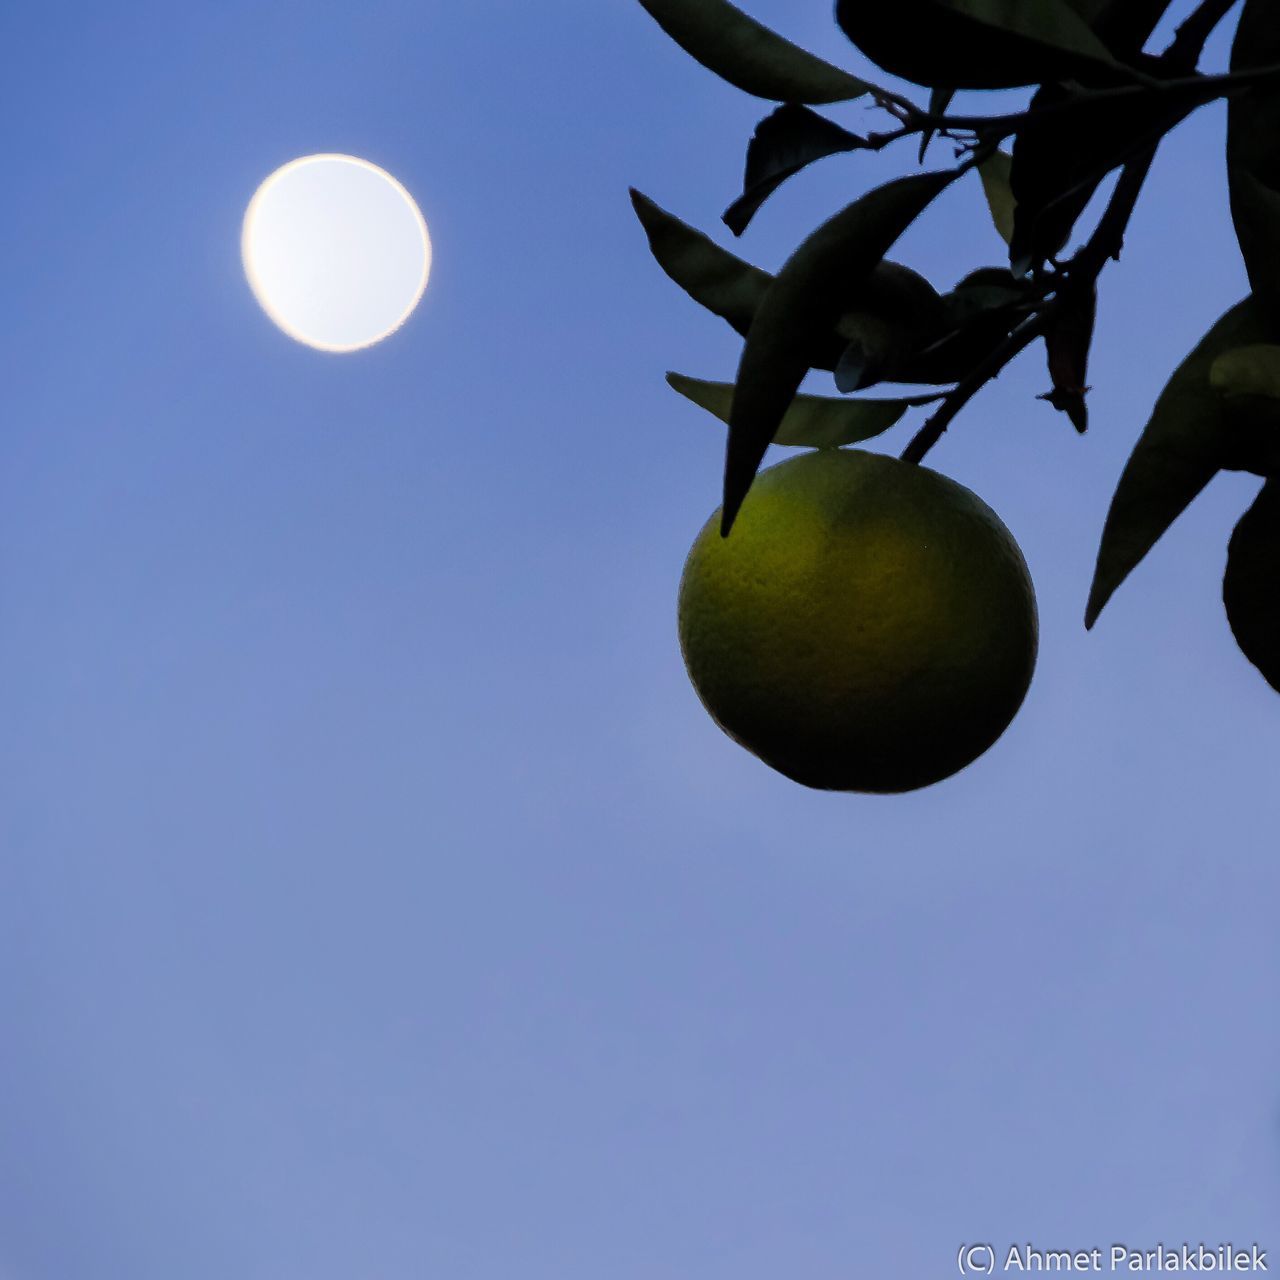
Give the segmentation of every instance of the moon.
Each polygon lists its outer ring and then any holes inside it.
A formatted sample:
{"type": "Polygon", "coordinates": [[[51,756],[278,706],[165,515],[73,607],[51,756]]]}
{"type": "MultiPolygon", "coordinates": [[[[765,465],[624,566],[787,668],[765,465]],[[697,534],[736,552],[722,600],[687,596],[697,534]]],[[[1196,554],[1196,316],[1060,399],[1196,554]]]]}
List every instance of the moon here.
{"type": "Polygon", "coordinates": [[[426,288],[433,256],[427,224],[412,196],[391,174],[366,160],[344,154],[316,154],[297,158],[272,172],[257,189],[245,213],[241,241],[242,259],[249,284],[260,306],[282,331],[299,342],[324,352],[347,353],[374,345],[398,330],[415,310],[426,288]]]}

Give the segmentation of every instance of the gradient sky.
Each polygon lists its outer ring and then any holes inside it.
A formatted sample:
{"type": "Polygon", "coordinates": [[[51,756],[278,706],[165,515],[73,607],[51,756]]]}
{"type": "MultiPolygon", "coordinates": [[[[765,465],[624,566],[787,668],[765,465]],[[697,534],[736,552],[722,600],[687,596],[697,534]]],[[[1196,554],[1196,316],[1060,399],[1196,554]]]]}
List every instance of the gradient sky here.
{"type": "MultiPolygon", "coordinates": [[[[738,340],[660,275],[627,203],[629,183],[709,231],[738,189],[745,139],[766,108],[696,67],[628,0],[7,5],[0,16],[6,149],[0,530],[0,1266],[2,1280],[806,1280],[949,1275],[961,1240],[1062,1248],[1228,1239],[1280,1247],[1279,701],[1233,646],[1218,598],[1227,534],[1259,482],[1225,476],[1180,520],[1087,636],[1080,623],[1101,522],[1123,460],[1172,366],[1245,287],[1223,191],[1222,110],[1204,110],[1163,149],[1123,261],[1105,276],[1088,438],[1032,397],[1048,385],[1039,355],[1028,355],[968,409],[929,461],[990,501],[1022,543],[1039,589],[1043,638],[1036,683],[1014,726],[982,761],[943,785],[905,798],[818,795],[779,778],[719,734],[687,685],[675,639],[675,589],[688,545],[717,502],[723,431],[663,385],[664,370],[731,377],[738,340]],[[401,333],[366,353],[329,357],[284,338],[256,307],[239,266],[240,218],[258,182],[289,158],[347,151],[386,167],[414,193],[431,227],[436,259],[425,302],[401,333]]],[[[837,158],[800,177],[765,208],[739,252],[771,268],[830,211],[912,163],[906,151],[837,158]]],[[[952,189],[894,251],[943,286],[1001,256],[975,179],[952,189]]],[[[753,0],[751,11],[812,48],[857,68],[823,1],[753,0]]],[[[832,113],[852,128],[880,122],[857,104],[832,113]]]]}

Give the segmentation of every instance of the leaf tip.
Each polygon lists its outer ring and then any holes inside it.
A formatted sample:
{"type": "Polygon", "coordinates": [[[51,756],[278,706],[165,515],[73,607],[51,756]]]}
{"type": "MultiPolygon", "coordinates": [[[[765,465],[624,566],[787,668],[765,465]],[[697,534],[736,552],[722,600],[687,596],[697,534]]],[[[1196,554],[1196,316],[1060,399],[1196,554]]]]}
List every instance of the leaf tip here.
{"type": "Polygon", "coordinates": [[[745,198],[739,198],[725,210],[721,217],[722,221],[735,237],[741,237],[750,223],[753,211],[746,208],[745,198]]]}

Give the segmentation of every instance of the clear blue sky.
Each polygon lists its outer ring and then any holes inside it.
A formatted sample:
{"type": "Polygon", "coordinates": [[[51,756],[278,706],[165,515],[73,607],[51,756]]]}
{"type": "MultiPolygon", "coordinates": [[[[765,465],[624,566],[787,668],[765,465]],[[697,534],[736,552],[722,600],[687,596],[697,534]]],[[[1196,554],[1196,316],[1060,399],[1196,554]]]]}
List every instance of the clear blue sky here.
{"type": "MultiPolygon", "coordinates": [[[[685,551],[718,499],[721,429],[666,388],[663,371],[730,377],[737,340],[659,274],[627,204],[629,183],[709,230],[737,189],[745,140],[765,107],[698,69],[628,0],[8,5],[0,19],[6,147],[0,461],[0,1268],[2,1280],[807,1280],[948,1275],[961,1240],[1029,1240],[1049,1248],[1227,1238],[1280,1246],[1279,701],[1233,647],[1218,598],[1227,534],[1258,482],[1222,477],[1175,527],[1087,636],[1080,622],[1101,521],[1124,458],[1170,368],[1245,287],[1223,194],[1221,110],[1204,111],[1163,150],[1123,262],[1105,277],[1088,438],[1033,398],[1048,382],[1030,354],[962,416],[930,461],[990,501],[1021,541],[1038,585],[1044,637],[1036,683],[1014,727],[978,765],[933,790],[898,798],[817,795],[775,776],[717,732],[687,686],[675,639],[673,602],[685,551]],[[334,358],[292,344],[256,309],[237,260],[240,217],[257,183],[281,162],[312,151],[351,151],[391,170],[420,200],[437,252],[427,299],[405,330],[370,352],[334,358]]],[[[764,210],[741,251],[773,268],[806,230],[910,156],[841,157],[801,177],[764,210]]],[[[1000,255],[975,181],[952,190],[897,251],[942,286],[1000,255]]],[[[754,0],[753,13],[855,68],[823,1],[754,0]]]]}

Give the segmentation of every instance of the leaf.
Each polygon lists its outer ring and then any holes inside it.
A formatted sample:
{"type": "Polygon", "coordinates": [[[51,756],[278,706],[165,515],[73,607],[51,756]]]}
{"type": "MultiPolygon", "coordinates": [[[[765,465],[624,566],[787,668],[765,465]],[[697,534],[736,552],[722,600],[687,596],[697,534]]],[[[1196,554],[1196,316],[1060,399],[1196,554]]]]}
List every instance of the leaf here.
{"type": "Polygon", "coordinates": [[[727,209],[722,219],[735,235],[741,235],[765,200],[790,177],[815,161],[837,154],[865,147],[866,140],[805,107],[788,104],[777,109],[759,123],[748,146],[743,195],[727,209]]]}
{"type": "Polygon", "coordinates": [[[1210,385],[1210,369],[1222,352],[1262,339],[1260,313],[1248,298],[1222,316],[1175,372],[1156,402],[1153,413],[1123,471],[1105,523],[1085,620],[1090,629],[1112,594],[1150,550],[1165,531],[1230,458],[1230,429],[1223,397],[1210,385]]]}
{"type": "MultiPolygon", "coordinates": [[[[633,189],[631,198],[654,255],[664,272],[698,303],[726,321],[745,338],[765,293],[775,276],[740,259],[633,189]]],[[[846,310],[828,332],[816,340],[808,355],[811,368],[832,370],[850,341],[884,329],[886,322],[901,334],[902,347],[942,324],[944,311],[938,294],[924,277],[897,262],[881,261],[865,280],[855,281],[847,292],[846,310]]]]}
{"type": "Polygon", "coordinates": [[[1221,395],[1229,435],[1223,467],[1269,477],[1280,475],[1280,345],[1256,343],[1227,350],[1212,363],[1209,373],[1210,386],[1221,395]]]}
{"type": "MultiPolygon", "coordinates": [[[[955,89],[947,87],[942,87],[931,90],[927,113],[933,117],[945,115],[956,93],[955,89]]],[[[917,161],[923,165],[928,147],[936,132],[934,129],[927,129],[922,132],[917,161]]]]}
{"type": "Polygon", "coordinates": [[[818,105],[851,100],[870,91],[867,83],[807,52],[756,21],[727,0],[639,0],[643,7],[672,39],[701,64],[749,94],[775,101],[818,105]]]}
{"type": "MultiPolygon", "coordinates": [[[[1280,148],[1275,143],[1280,134],[1280,86],[1272,81],[1231,97],[1228,107],[1227,159],[1231,208],[1237,236],[1255,297],[1274,336],[1280,336],[1280,148]]],[[[1231,52],[1230,67],[1234,71],[1280,63],[1280,9],[1275,0],[1246,0],[1231,52]]]]}
{"type": "Polygon", "coordinates": [[[707,237],[661,208],[641,193],[631,189],[632,203],[648,238],[652,253],[666,274],[698,303],[726,321],[741,335],[745,337],[762,299],[773,281],[772,274],[747,263],[717,245],[707,237]]]}
{"type": "Polygon", "coordinates": [[[1083,293],[1078,289],[1064,296],[1044,336],[1049,368],[1053,384],[1052,390],[1040,398],[1047,400],[1056,410],[1066,414],[1079,434],[1087,432],[1088,416],[1085,400],[1087,369],[1096,316],[1097,294],[1096,283],[1083,293]]]}
{"type": "MultiPolygon", "coordinates": [[[[785,415],[772,442],[779,445],[818,448],[829,448],[856,443],[873,438],[893,426],[909,408],[934,401],[937,396],[855,400],[804,395],[797,395],[785,415]]],[[[673,389],[724,422],[729,422],[734,389],[733,384],[700,380],[669,372],[666,379],[673,389]]]]}
{"type": "Polygon", "coordinates": [[[1012,88],[1079,75],[1105,77],[1111,84],[1123,73],[1081,16],[1063,0],[837,0],[837,21],[851,40],[874,63],[893,74],[931,88],[970,89],[1012,88]]]}
{"type": "Polygon", "coordinates": [[[1190,92],[1167,98],[1158,95],[1122,105],[1091,100],[1089,96],[1052,85],[1042,87],[1032,98],[1030,111],[1060,106],[1075,97],[1078,105],[1033,128],[1022,130],[1014,143],[1009,182],[1016,204],[1009,255],[1017,270],[1029,269],[1058,254],[1106,175],[1159,140],[1193,110],[1198,101],[1190,92]]]}
{"type": "Polygon", "coordinates": [[[1007,268],[982,268],[968,275],[941,299],[946,319],[937,338],[906,355],[902,361],[887,371],[886,379],[898,382],[949,383],[961,380],[1007,336],[1024,314],[1017,306],[1026,298],[1030,285],[1014,277],[1007,268]]]}
{"type": "Polygon", "coordinates": [[[1010,185],[1011,155],[998,149],[978,166],[978,170],[992,219],[997,231],[1007,245],[1011,241],[1013,234],[1016,202],[1010,185]]]}
{"type": "MultiPolygon", "coordinates": [[[[1108,6],[1111,0],[1067,0],[1067,2],[1080,18],[1096,32],[1098,19],[1108,6]]],[[[1126,5],[1132,4],[1132,0],[1123,0],[1126,5]]]]}
{"type": "Polygon", "coordinates": [[[1082,0],[1072,0],[1073,4],[1090,23],[1095,33],[1115,56],[1122,58],[1131,57],[1139,52],[1153,33],[1173,0],[1107,0],[1102,4],[1089,0],[1096,12],[1091,16],[1082,9],[1082,0]]]}
{"type": "Polygon", "coordinates": [[[1210,386],[1228,397],[1246,395],[1280,399],[1280,344],[1252,344],[1227,351],[1214,360],[1209,373],[1210,386]]]}
{"type": "Polygon", "coordinates": [[[809,354],[849,308],[850,294],[870,278],[874,267],[911,222],[962,171],[957,169],[899,178],[864,195],[813,232],[790,257],[767,290],[748,333],[738,372],[727,447],[722,532],[726,536],[771,440],[810,366],[809,354]]]}
{"type": "Polygon", "coordinates": [[[1223,586],[1223,598],[1229,623],[1238,645],[1245,657],[1254,664],[1272,687],[1280,691],[1280,483],[1269,480],[1237,525],[1230,540],[1223,586]]]}
{"type": "Polygon", "coordinates": [[[1229,164],[1229,189],[1232,217],[1251,286],[1268,326],[1269,336],[1280,336],[1280,191],[1265,185],[1249,170],[1229,164]]]}

